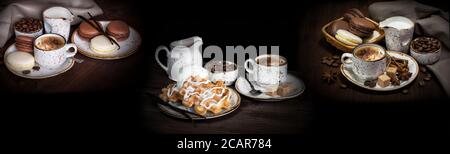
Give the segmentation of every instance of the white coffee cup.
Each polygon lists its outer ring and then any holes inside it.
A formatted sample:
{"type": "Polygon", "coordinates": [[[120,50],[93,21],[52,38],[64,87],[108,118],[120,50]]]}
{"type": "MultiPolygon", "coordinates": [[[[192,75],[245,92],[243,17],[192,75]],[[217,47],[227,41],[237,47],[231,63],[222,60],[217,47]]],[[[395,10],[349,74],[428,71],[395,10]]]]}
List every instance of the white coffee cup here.
{"type": "Polygon", "coordinates": [[[34,53],[35,61],[42,67],[52,69],[60,67],[67,59],[67,58],[75,56],[77,52],[77,47],[73,44],[66,44],[67,41],[64,38],[64,37],[58,34],[44,34],[35,39],[34,44],[34,53]],[[58,45],[58,47],[53,49],[43,49],[42,47],[44,43],[44,39],[49,39],[47,38],[52,37],[56,39],[60,39],[62,44],[63,45],[58,45]],[[69,51],[70,48],[74,48],[72,52],[69,51]]]}
{"type": "Polygon", "coordinates": [[[286,81],[287,75],[287,61],[284,57],[277,55],[265,54],[267,55],[261,55],[253,59],[249,59],[245,61],[244,66],[245,70],[253,76],[253,79],[248,79],[255,81],[260,87],[265,88],[261,91],[267,92],[271,92],[276,91],[280,83],[286,81]],[[272,62],[272,60],[279,61],[277,62],[272,62]],[[249,66],[250,63],[251,69],[249,66]]]}
{"type": "Polygon", "coordinates": [[[386,68],[386,54],[387,54],[384,48],[376,44],[363,44],[354,48],[352,53],[346,53],[342,54],[341,59],[342,63],[343,63],[345,68],[351,70],[361,82],[377,79],[381,74],[383,74],[386,68]],[[357,52],[361,52],[361,50],[365,50],[370,48],[372,51],[372,49],[380,54],[371,60],[366,60],[368,59],[361,58],[357,52]]]}
{"type": "Polygon", "coordinates": [[[66,8],[57,6],[55,7],[51,7],[43,11],[45,33],[53,33],[62,35],[67,41],[68,39],[70,34],[70,30],[71,22],[73,21],[74,15],[66,8]]]}

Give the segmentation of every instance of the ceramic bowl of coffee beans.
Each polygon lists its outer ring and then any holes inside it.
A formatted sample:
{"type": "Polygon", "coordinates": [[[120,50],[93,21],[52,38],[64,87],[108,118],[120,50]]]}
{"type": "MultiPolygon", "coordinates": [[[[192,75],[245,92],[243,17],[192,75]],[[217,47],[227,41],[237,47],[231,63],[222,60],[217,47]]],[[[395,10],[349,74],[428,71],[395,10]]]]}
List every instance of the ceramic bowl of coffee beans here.
{"type": "Polygon", "coordinates": [[[411,56],[415,58],[418,63],[421,64],[425,65],[432,64],[436,62],[440,59],[441,49],[441,45],[439,40],[435,38],[431,37],[418,37],[411,42],[410,47],[410,52],[411,56]]]}
{"type": "Polygon", "coordinates": [[[18,36],[26,36],[35,38],[43,34],[43,24],[42,20],[37,19],[33,18],[26,17],[21,19],[14,24],[15,35],[18,36]]]}

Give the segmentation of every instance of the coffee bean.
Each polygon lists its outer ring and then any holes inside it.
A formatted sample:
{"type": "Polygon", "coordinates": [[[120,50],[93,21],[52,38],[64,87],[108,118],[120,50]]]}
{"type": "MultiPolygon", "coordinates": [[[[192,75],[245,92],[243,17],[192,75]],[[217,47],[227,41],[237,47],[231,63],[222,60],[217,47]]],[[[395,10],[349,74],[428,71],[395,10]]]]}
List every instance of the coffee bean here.
{"type": "Polygon", "coordinates": [[[377,80],[367,80],[369,81],[365,81],[364,84],[365,86],[372,87],[372,88],[376,86],[377,80]]]}
{"type": "Polygon", "coordinates": [[[335,62],[331,65],[334,67],[338,67],[340,65],[336,62],[335,62]]]}
{"type": "Polygon", "coordinates": [[[433,52],[439,49],[440,47],[439,41],[437,39],[429,37],[420,37],[416,39],[412,42],[412,47],[415,51],[420,52],[425,52],[430,53],[428,52],[433,52]]]}
{"type": "Polygon", "coordinates": [[[334,60],[339,60],[340,58],[340,57],[336,55],[332,57],[334,60]]]}
{"type": "Polygon", "coordinates": [[[426,73],[427,71],[427,70],[424,66],[420,66],[420,70],[422,73],[426,73]]]}
{"type": "Polygon", "coordinates": [[[432,79],[429,77],[426,77],[422,78],[426,81],[428,81],[432,79]]]}
{"type": "Polygon", "coordinates": [[[424,81],[419,81],[419,86],[422,87],[426,84],[425,83],[424,81]]]}
{"type": "Polygon", "coordinates": [[[331,60],[327,61],[326,60],[326,64],[330,66],[333,64],[333,61],[331,60]]]}
{"type": "Polygon", "coordinates": [[[346,89],[347,87],[347,85],[345,84],[340,84],[340,88],[346,89]]]}
{"type": "Polygon", "coordinates": [[[40,67],[38,66],[34,66],[32,69],[36,71],[39,71],[40,69],[40,67]]]}
{"type": "Polygon", "coordinates": [[[21,19],[15,23],[15,28],[16,30],[21,32],[30,33],[38,31],[38,30],[42,29],[43,25],[41,20],[32,18],[23,18],[21,19]]]}
{"type": "Polygon", "coordinates": [[[30,73],[30,70],[26,70],[22,71],[22,74],[26,75],[30,73]]]}
{"type": "Polygon", "coordinates": [[[405,89],[403,90],[402,91],[403,94],[408,94],[408,89],[405,89]]]}

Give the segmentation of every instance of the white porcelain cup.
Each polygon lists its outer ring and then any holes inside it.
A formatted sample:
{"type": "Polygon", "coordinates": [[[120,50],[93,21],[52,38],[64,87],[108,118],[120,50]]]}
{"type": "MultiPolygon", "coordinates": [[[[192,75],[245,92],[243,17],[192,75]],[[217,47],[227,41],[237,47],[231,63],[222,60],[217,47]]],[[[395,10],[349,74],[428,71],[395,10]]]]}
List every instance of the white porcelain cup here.
{"type": "Polygon", "coordinates": [[[207,70],[208,70],[209,76],[208,76],[210,80],[214,82],[218,81],[222,81],[226,84],[224,85],[231,85],[234,83],[238,76],[238,68],[236,64],[230,61],[222,61],[216,60],[212,60],[205,64],[204,68],[207,70]],[[224,65],[232,66],[235,69],[225,68],[225,70],[215,71],[213,71],[213,68],[217,67],[215,66],[217,65],[221,67],[224,65]]]}
{"type": "Polygon", "coordinates": [[[34,53],[35,61],[42,67],[52,69],[60,67],[67,59],[67,58],[75,56],[77,52],[77,47],[73,44],[66,44],[67,42],[64,38],[64,37],[58,34],[44,34],[35,39],[34,44],[34,53]],[[48,37],[53,37],[62,41],[63,41],[63,45],[62,45],[58,48],[51,50],[46,50],[41,48],[40,49],[38,44],[43,43],[43,39],[45,39],[48,37]],[[73,51],[69,51],[70,48],[73,48],[73,51]]]}
{"type": "Polygon", "coordinates": [[[254,59],[249,59],[245,61],[244,66],[245,70],[253,76],[253,79],[248,79],[255,81],[258,85],[258,86],[262,87],[264,92],[272,92],[277,90],[279,84],[282,82],[286,81],[287,77],[287,61],[284,57],[277,55],[265,54],[267,55],[261,55],[257,57],[254,59]],[[267,61],[265,61],[269,58],[272,60],[278,61],[278,65],[267,65],[267,63],[272,63],[267,61]]]}
{"type": "Polygon", "coordinates": [[[55,7],[51,7],[43,11],[45,33],[53,33],[62,35],[66,40],[68,40],[70,33],[70,29],[71,23],[74,19],[74,15],[66,8],[57,6],[55,7]]]}
{"type": "Polygon", "coordinates": [[[345,68],[351,70],[356,76],[356,78],[363,82],[365,81],[377,79],[380,75],[384,73],[386,68],[386,52],[384,48],[378,45],[374,44],[363,44],[358,46],[353,49],[353,53],[345,53],[341,56],[341,60],[344,65],[345,68]],[[368,48],[371,48],[375,50],[381,54],[380,58],[378,58],[374,60],[366,60],[362,58],[355,52],[361,52],[361,50],[364,50],[368,48]]]}

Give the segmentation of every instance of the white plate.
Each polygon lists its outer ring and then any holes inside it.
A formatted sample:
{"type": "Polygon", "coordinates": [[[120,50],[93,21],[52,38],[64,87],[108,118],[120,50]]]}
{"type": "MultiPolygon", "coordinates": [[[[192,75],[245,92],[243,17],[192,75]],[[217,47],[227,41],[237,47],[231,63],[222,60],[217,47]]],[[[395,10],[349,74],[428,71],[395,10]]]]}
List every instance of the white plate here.
{"type": "MultiPolygon", "coordinates": [[[[20,72],[15,71],[9,67],[12,67],[7,63],[6,59],[7,55],[13,52],[18,52],[15,46],[15,43],[8,47],[8,48],[5,52],[4,57],[4,61],[5,65],[9,71],[18,76],[31,79],[42,79],[52,77],[63,73],[69,70],[73,67],[74,63],[74,60],[70,58],[69,58],[58,68],[53,69],[49,69],[44,67],[40,67],[39,71],[31,69],[29,74],[24,74],[21,72],[20,72]]],[[[35,65],[38,66],[37,62],[35,65]]]]}
{"type": "MultiPolygon", "coordinates": [[[[211,119],[221,117],[226,115],[236,110],[240,105],[241,99],[238,93],[232,89],[227,87],[228,91],[229,89],[231,93],[230,101],[231,105],[229,109],[228,110],[224,110],[218,114],[212,114],[212,113],[208,111],[205,115],[206,119],[211,119]]],[[[165,113],[171,116],[182,119],[187,119],[184,115],[166,106],[158,104],[159,108],[165,113]]],[[[180,103],[170,102],[168,103],[173,106],[183,110],[187,110],[195,113],[194,109],[192,107],[190,108],[186,107],[180,103]]],[[[205,118],[191,114],[188,113],[189,117],[190,115],[193,120],[204,120],[205,118]]]]}
{"type": "MultiPolygon", "coordinates": [[[[71,37],[71,42],[75,44],[78,48],[78,52],[84,55],[95,59],[110,60],[119,59],[127,57],[131,55],[136,52],[141,43],[141,38],[138,32],[130,26],[130,34],[128,38],[126,40],[122,41],[118,41],[119,45],[120,45],[120,49],[109,53],[101,53],[95,52],[90,49],[90,41],[82,39],[77,33],[78,29],[74,31],[71,37]]],[[[103,26],[101,27],[105,30],[110,21],[99,21],[99,23],[103,26]]]]}
{"type": "Polygon", "coordinates": [[[408,81],[400,81],[400,85],[397,86],[391,85],[388,86],[383,88],[378,85],[378,84],[374,87],[365,86],[363,81],[360,81],[356,79],[354,74],[351,70],[347,70],[347,69],[343,67],[343,63],[340,68],[341,72],[345,78],[346,78],[351,82],[363,88],[376,91],[390,91],[394,90],[399,89],[409,84],[417,77],[419,69],[419,66],[417,62],[413,58],[408,55],[401,52],[391,51],[387,51],[390,56],[401,59],[408,60],[408,66],[409,70],[412,74],[408,81]]]}
{"type": "MultiPolygon", "coordinates": [[[[293,90],[286,96],[272,96],[268,95],[265,93],[255,96],[250,94],[250,90],[251,90],[250,84],[244,77],[240,77],[236,80],[235,85],[235,89],[241,94],[248,97],[259,100],[264,101],[279,101],[288,99],[296,97],[303,93],[305,89],[305,86],[302,80],[290,73],[289,72],[286,80],[283,84],[288,84],[293,86],[293,90]]],[[[256,90],[261,89],[257,84],[253,84],[256,90]]]]}

